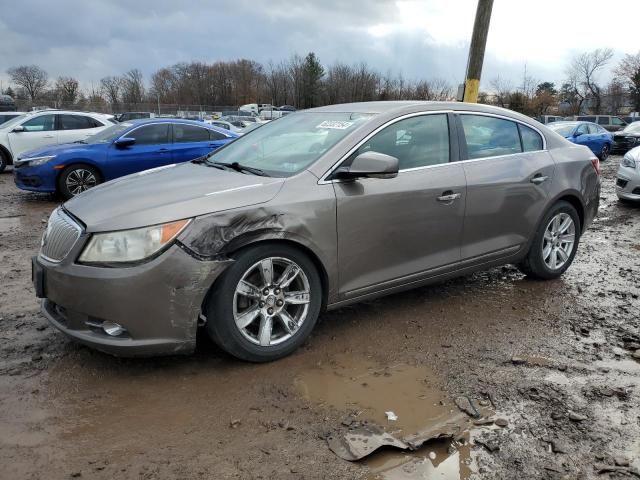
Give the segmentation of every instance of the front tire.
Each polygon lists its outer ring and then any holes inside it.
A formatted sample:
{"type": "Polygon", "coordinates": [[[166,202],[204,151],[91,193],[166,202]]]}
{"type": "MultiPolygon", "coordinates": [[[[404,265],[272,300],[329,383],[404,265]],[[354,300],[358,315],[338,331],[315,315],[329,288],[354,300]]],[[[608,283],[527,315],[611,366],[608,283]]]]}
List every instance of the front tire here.
{"type": "Polygon", "coordinates": [[[571,264],[576,254],[579,242],[581,229],[580,220],[576,210],[569,202],[559,201],[545,215],[536,233],[527,256],[517,267],[528,276],[537,279],[546,280],[558,278],[566,271],[571,264]]]}
{"type": "Polygon", "coordinates": [[[9,163],[9,161],[7,157],[7,154],[1,150],[0,151],[0,173],[1,173],[5,170],[9,163]]]}
{"type": "Polygon", "coordinates": [[[267,362],[286,356],[298,348],[310,334],[316,324],[321,308],[323,295],[321,282],[317,269],[308,256],[292,246],[276,243],[266,243],[250,247],[240,252],[235,261],[216,283],[206,304],[207,320],[206,328],[213,341],[224,350],[235,357],[252,362],[267,362]]]}
{"type": "Polygon", "coordinates": [[[71,165],[63,171],[58,180],[58,189],[65,201],[101,183],[101,178],[99,172],[94,167],[87,165],[71,165]]]}

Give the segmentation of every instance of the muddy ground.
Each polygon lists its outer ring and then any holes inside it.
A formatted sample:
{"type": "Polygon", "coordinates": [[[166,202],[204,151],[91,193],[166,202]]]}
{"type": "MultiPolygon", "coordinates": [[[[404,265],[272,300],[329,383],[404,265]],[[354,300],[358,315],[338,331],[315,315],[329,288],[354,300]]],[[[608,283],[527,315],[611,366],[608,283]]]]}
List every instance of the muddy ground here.
{"type": "Polygon", "coordinates": [[[45,217],[57,204],[53,198],[16,190],[10,170],[0,176],[0,479],[117,478],[164,479],[319,479],[328,478],[411,479],[581,479],[638,477],[640,466],[640,365],[631,354],[640,347],[640,208],[619,204],[612,189],[619,156],[604,163],[604,187],[599,219],[583,238],[574,264],[559,281],[531,282],[510,266],[323,314],[312,338],[295,355],[272,364],[252,365],[229,358],[203,337],[194,356],[139,360],[117,359],[74,344],[48,325],[39,312],[30,282],[29,257],[37,251],[45,217]],[[369,421],[401,437],[460,416],[454,400],[461,397],[482,412],[481,420],[464,417],[464,428],[451,439],[431,442],[412,454],[387,449],[355,464],[340,459],[327,448],[327,441],[369,421]],[[385,411],[396,413],[397,421],[388,420],[385,411]]]}

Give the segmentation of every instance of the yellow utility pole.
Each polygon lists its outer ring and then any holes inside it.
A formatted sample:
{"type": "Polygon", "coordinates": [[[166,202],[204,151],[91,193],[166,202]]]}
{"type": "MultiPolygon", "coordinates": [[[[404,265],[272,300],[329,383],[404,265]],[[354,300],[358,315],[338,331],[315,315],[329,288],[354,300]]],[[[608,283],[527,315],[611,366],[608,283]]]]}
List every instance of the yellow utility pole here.
{"type": "Polygon", "coordinates": [[[468,60],[463,99],[466,102],[477,103],[478,99],[480,81],[484,57],[485,50],[492,10],[493,0],[478,0],[478,2],[468,60]]]}

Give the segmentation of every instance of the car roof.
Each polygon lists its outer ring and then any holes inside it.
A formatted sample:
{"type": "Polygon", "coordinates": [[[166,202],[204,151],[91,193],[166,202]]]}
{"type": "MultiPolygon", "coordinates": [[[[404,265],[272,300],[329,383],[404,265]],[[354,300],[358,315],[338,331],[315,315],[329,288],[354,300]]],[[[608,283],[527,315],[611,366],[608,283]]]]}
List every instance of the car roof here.
{"type": "Polygon", "coordinates": [[[139,125],[139,124],[154,123],[181,123],[190,124],[198,126],[211,126],[206,123],[201,121],[184,119],[180,118],[175,118],[157,117],[155,118],[132,119],[124,121],[127,123],[139,125]]]}

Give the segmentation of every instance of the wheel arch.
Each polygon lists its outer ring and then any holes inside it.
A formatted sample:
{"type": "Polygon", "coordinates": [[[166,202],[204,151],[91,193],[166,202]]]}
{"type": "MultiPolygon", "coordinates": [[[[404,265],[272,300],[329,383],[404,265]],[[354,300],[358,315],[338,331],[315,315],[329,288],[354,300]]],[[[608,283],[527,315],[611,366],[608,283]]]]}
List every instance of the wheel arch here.
{"type": "MultiPolygon", "coordinates": [[[[300,241],[290,238],[259,238],[248,241],[242,243],[238,243],[230,248],[225,248],[223,254],[227,257],[232,257],[240,255],[243,251],[256,246],[268,244],[274,244],[287,245],[296,249],[307,256],[312,262],[316,268],[320,277],[322,288],[322,300],[321,311],[325,311],[328,301],[330,284],[329,275],[326,267],[319,256],[311,247],[300,241]]],[[[212,283],[203,299],[202,308],[206,305],[215,286],[223,276],[224,272],[212,283]]]]}

